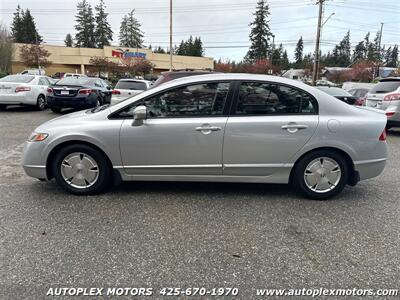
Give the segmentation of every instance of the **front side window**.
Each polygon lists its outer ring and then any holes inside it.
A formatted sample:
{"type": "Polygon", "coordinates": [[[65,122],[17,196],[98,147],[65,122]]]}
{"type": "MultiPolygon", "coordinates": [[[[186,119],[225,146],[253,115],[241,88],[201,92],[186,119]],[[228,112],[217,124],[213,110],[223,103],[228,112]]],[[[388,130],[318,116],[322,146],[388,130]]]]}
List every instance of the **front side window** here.
{"type": "Polygon", "coordinates": [[[315,99],[307,93],[298,89],[283,85],[273,83],[253,82],[242,82],[240,88],[237,106],[234,115],[267,115],[298,114],[317,114],[317,104],[315,99]]]}
{"type": "Polygon", "coordinates": [[[148,118],[176,117],[214,116],[223,115],[223,108],[229,89],[229,83],[203,83],[201,84],[191,85],[177,88],[145,100],[144,103],[148,110],[148,118]]]}
{"type": "Polygon", "coordinates": [[[176,88],[141,101],[136,102],[118,113],[115,117],[125,118],[133,116],[133,111],[137,106],[142,105],[147,106],[148,118],[186,117],[218,116],[223,114],[223,109],[229,90],[230,83],[226,82],[227,83],[203,83],[176,88]]]}

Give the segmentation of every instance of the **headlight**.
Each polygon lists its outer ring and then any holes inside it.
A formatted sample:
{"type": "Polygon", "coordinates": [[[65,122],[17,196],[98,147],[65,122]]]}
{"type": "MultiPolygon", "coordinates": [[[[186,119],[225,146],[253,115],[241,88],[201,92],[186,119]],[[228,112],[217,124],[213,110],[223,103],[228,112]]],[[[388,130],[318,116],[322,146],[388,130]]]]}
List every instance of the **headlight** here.
{"type": "Polygon", "coordinates": [[[39,133],[33,132],[35,133],[32,133],[28,140],[28,141],[33,142],[40,142],[44,140],[48,137],[48,134],[46,133],[39,133]]]}

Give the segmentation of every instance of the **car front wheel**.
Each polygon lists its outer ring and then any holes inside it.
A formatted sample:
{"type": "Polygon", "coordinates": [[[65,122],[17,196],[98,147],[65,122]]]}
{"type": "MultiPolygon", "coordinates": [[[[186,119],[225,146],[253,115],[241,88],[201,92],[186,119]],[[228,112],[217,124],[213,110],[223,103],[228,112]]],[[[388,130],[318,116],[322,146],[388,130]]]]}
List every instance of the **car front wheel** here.
{"type": "Polygon", "coordinates": [[[318,151],[307,154],[296,164],[292,181],[298,191],[307,198],[318,200],[325,200],[333,197],[341,192],[348,182],[349,168],[343,156],[333,151],[324,150],[322,151],[318,151]]]}
{"type": "Polygon", "coordinates": [[[108,187],[110,182],[112,182],[112,176],[110,164],[104,155],[99,151],[87,145],[70,145],[60,150],[55,156],[54,162],[52,166],[55,179],[60,186],[69,192],[78,195],[84,195],[97,194],[102,192],[108,187]]]}

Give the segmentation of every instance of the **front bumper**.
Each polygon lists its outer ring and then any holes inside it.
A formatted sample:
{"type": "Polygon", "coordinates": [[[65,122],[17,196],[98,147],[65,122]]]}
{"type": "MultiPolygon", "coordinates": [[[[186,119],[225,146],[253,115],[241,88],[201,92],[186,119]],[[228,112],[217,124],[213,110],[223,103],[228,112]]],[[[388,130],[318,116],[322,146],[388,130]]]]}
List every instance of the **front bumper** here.
{"type": "Polygon", "coordinates": [[[72,98],[62,97],[52,96],[48,96],[47,99],[47,105],[51,108],[79,108],[83,109],[88,108],[92,108],[96,106],[97,98],[91,97],[80,97],[72,98]]]}
{"type": "Polygon", "coordinates": [[[40,179],[48,179],[47,174],[46,165],[46,161],[42,154],[45,147],[45,142],[26,142],[22,154],[22,166],[25,172],[28,176],[40,179]]]}

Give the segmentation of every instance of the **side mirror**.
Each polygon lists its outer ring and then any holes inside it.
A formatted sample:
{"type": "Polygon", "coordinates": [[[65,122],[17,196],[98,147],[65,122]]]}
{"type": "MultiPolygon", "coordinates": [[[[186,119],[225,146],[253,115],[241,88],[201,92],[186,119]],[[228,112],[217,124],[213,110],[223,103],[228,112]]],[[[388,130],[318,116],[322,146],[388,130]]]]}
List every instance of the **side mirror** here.
{"type": "Polygon", "coordinates": [[[143,125],[143,122],[146,118],[147,120],[147,110],[146,106],[141,105],[141,106],[136,107],[133,112],[133,117],[134,119],[132,123],[132,126],[139,126],[143,125]]]}
{"type": "Polygon", "coordinates": [[[107,86],[107,88],[106,86],[107,90],[111,90],[112,89],[111,86],[107,86]]]}

